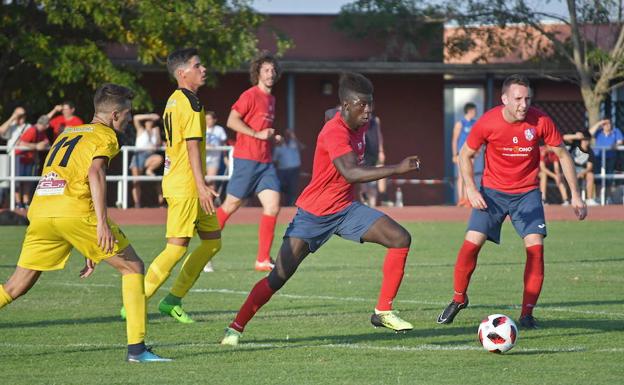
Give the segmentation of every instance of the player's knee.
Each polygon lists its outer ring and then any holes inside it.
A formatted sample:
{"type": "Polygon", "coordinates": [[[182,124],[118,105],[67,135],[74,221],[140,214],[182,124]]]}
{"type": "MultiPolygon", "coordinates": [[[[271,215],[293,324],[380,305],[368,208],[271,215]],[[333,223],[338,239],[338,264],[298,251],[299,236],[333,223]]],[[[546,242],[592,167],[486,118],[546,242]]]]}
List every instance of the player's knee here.
{"type": "Polygon", "coordinates": [[[401,228],[396,235],[392,237],[393,241],[393,248],[409,248],[411,244],[411,235],[408,231],[403,228],[401,228]]]}
{"type": "Polygon", "coordinates": [[[286,277],[286,275],[282,273],[278,273],[279,269],[275,268],[270,272],[270,273],[267,278],[268,280],[269,286],[272,290],[276,291],[280,290],[287,281],[289,277],[286,277]]]}

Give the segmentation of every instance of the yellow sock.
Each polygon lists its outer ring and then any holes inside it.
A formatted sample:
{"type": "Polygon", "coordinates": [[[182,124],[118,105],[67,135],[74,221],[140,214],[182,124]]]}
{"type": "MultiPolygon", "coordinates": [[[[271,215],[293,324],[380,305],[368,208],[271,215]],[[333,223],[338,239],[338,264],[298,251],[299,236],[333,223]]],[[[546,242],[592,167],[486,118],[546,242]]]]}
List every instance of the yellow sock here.
{"type": "Polygon", "coordinates": [[[144,274],[127,274],[122,276],[122,290],[123,304],[126,310],[126,323],[128,344],[137,344],[144,341],[146,329],[146,300],[144,292],[144,274]]]}
{"type": "Polygon", "coordinates": [[[0,308],[2,308],[7,305],[13,301],[13,298],[7,293],[2,285],[0,285],[0,308]]]}
{"type": "Polygon", "coordinates": [[[210,239],[208,240],[202,240],[200,245],[190,254],[188,255],[183,264],[180,272],[171,290],[171,294],[182,299],[194,284],[204,267],[221,248],[221,239],[210,239]]]}
{"type": "Polygon", "coordinates": [[[154,260],[150,265],[145,276],[145,295],[148,301],[158,289],[166,280],[177,263],[184,255],[186,253],[187,247],[170,244],[168,243],[165,248],[154,260]]]}

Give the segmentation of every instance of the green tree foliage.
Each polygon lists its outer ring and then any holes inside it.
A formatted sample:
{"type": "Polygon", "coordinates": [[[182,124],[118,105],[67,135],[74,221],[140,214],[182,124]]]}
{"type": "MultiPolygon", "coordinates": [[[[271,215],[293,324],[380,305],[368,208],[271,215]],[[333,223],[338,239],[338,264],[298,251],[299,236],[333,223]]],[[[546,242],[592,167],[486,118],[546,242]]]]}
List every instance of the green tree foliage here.
{"type": "Polygon", "coordinates": [[[435,6],[429,5],[424,1],[411,0],[358,0],[342,7],[335,23],[335,27],[353,37],[371,39],[384,42],[385,46],[384,60],[412,61],[441,60],[442,56],[442,15],[435,6]]]}
{"type": "Polygon", "coordinates": [[[460,55],[468,51],[481,53],[476,61],[481,61],[488,57],[507,55],[516,51],[518,47],[531,46],[536,54],[533,60],[561,64],[575,69],[576,76],[564,80],[572,81],[579,86],[591,125],[600,119],[600,105],[610,90],[619,85],[618,80],[624,79],[624,28],[622,28],[622,2],[613,0],[566,0],[568,15],[562,16],[544,12],[537,1],[519,0],[508,1],[494,0],[453,0],[446,3],[448,19],[460,26],[461,32],[448,40],[448,52],[452,55],[460,55]],[[543,23],[546,18],[565,25],[565,29],[555,28],[543,23]],[[500,33],[502,28],[514,33],[500,33]],[[486,28],[492,25],[499,28],[486,28]]]}
{"type": "Polygon", "coordinates": [[[32,112],[45,113],[55,104],[66,98],[73,100],[83,109],[79,110],[85,118],[92,110],[90,101],[95,88],[103,82],[114,82],[128,86],[137,91],[136,107],[148,109],[152,107],[150,97],[139,84],[139,66],[153,66],[164,69],[167,53],[176,48],[198,46],[203,60],[212,73],[239,67],[256,53],[257,40],[255,32],[264,18],[252,10],[248,0],[178,0],[170,2],[157,0],[3,0],[0,4],[0,117],[9,114],[16,105],[24,105],[32,112]],[[136,52],[136,59],[125,63],[111,61],[106,52],[112,47],[130,47],[131,52],[136,52]]]}

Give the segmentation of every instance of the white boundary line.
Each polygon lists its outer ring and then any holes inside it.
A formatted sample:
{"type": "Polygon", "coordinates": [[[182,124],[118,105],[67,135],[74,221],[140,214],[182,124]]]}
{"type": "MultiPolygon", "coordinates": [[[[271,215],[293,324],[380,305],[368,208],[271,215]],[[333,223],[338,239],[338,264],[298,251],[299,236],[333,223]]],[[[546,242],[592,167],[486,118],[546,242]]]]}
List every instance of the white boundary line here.
{"type": "MultiPolygon", "coordinates": [[[[307,299],[352,302],[369,302],[374,303],[374,299],[359,297],[343,297],[329,296],[307,295],[288,294],[284,293],[278,293],[274,296],[279,297],[295,299],[307,299]]],[[[624,313],[573,309],[564,307],[551,307],[547,304],[539,307],[540,311],[547,311],[572,313],[592,315],[609,316],[624,318],[624,313]]],[[[208,289],[201,288],[189,290],[192,292],[205,293],[212,293],[238,295],[249,295],[248,291],[240,291],[228,289],[208,289]]],[[[42,285],[77,286],[86,286],[116,288],[120,286],[111,284],[56,282],[47,282],[42,285]]],[[[398,302],[414,304],[425,305],[446,306],[447,302],[440,302],[417,300],[402,299],[398,302]]],[[[521,308],[518,306],[507,306],[508,309],[516,309],[521,308]]],[[[473,304],[473,306],[479,306],[479,304],[473,304]]]]}
{"type": "MultiPolygon", "coordinates": [[[[231,351],[262,348],[273,349],[308,349],[312,348],[331,349],[370,350],[374,351],[415,352],[446,351],[480,351],[484,349],[477,346],[467,345],[456,345],[452,346],[429,344],[424,344],[412,346],[376,346],[364,344],[351,344],[347,343],[335,344],[279,344],[244,342],[236,347],[224,347],[217,343],[190,343],[160,344],[158,342],[151,344],[155,347],[171,347],[177,350],[181,349],[202,348],[214,348],[227,349],[231,351]]],[[[87,343],[57,344],[26,344],[0,343],[0,347],[15,349],[80,348],[123,348],[127,345],[121,344],[87,343]]],[[[516,352],[557,353],[582,352],[595,353],[624,353],[624,348],[592,349],[582,346],[574,346],[565,348],[527,348],[517,347],[512,350],[516,352]]]]}

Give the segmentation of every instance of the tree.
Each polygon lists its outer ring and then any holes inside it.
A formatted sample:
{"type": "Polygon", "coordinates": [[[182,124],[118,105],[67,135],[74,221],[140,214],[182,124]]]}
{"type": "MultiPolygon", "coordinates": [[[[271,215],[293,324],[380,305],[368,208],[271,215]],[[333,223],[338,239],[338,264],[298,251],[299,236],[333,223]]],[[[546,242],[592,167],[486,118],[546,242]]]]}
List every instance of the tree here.
{"type": "Polygon", "coordinates": [[[461,27],[458,33],[448,39],[449,52],[454,55],[460,55],[470,50],[482,52],[480,59],[494,55],[503,55],[523,46],[532,46],[536,55],[533,59],[554,60],[564,63],[574,68],[576,75],[568,80],[578,84],[587,112],[590,127],[600,119],[600,106],[609,92],[619,85],[618,81],[624,76],[624,30],[622,22],[622,2],[611,0],[567,0],[567,17],[543,12],[538,6],[533,6],[526,0],[505,1],[497,0],[454,0],[447,3],[447,16],[461,27]],[[564,29],[543,23],[543,19],[550,19],[562,24],[564,29]],[[514,30],[513,34],[502,34],[500,30],[514,30]],[[549,44],[543,45],[546,40],[549,44]]]}
{"type": "Polygon", "coordinates": [[[428,5],[425,1],[405,0],[358,0],[343,6],[335,22],[336,28],[343,31],[351,37],[381,40],[385,45],[385,53],[381,59],[404,61],[442,59],[442,39],[443,19],[438,7],[428,5]]]}
{"type": "Polygon", "coordinates": [[[80,103],[84,110],[92,111],[91,102],[92,93],[102,82],[114,82],[128,86],[137,91],[136,107],[148,109],[152,108],[150,97],[139,84],[140,72],[136,65],[125,65],[112,62],[107,53],[111,47],[123,47],[135,50],[139,67],[149,65],[163,68],[168,53],[175,48],[196,46],[211,73],[239,67],[256,53],[257,39],[255,33],[264,18],[252,10],[249,0],[179,0],[172,2],[154,0],[3,0],[0,5],[0,114],[4,115],[17,104],[26,104],[30,110],[42,113],[47,112],[53,104],[68,97],[80,103]]]}

